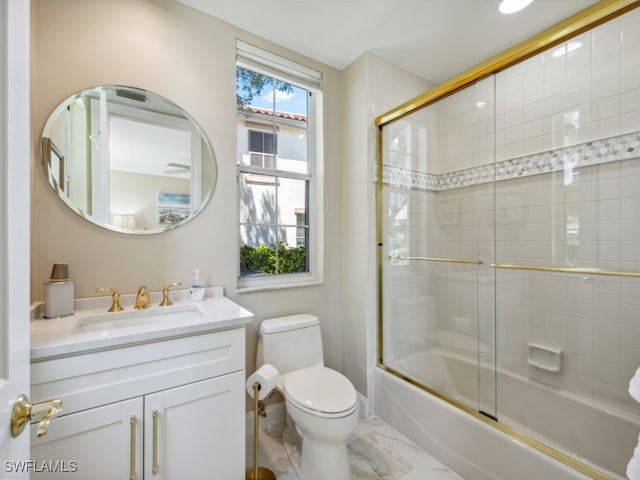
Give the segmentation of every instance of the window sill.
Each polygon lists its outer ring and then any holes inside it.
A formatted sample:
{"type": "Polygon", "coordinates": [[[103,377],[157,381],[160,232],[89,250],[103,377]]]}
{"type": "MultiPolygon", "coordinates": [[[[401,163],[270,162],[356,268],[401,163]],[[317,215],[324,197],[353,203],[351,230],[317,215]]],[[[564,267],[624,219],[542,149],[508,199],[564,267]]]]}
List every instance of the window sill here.
{"type": "Polygon", "coordinates": [[[286,275],[286,278],[263,277],[247,279],[243,278],[238,279],[237,293],[247,293],[261,291],[275,290],[305,287],[322,285],[322,280],[312,275],[286,275]]]}

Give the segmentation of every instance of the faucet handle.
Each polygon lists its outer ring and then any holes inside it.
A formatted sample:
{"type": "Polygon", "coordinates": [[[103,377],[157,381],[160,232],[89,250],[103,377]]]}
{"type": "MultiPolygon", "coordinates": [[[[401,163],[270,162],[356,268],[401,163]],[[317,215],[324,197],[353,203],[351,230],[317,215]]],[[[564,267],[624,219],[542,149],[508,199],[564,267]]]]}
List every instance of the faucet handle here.
{"type": "Polygon", "coordinates": [[[168,284],[167,284],[162,288],[163,297],[162,301],[159,304],[159,306],[167,306],[172,305],[173,302],[169,299],[169,289],[172,287],[182,285],[182,283],[180,282],[176,282],[168,284]]]}
{"type": "Polygon", "coordinates": [[[108,311],[109,312],[115,312],[123,310],[119,302],[120,297],[120,293],[116,289],[108,288],[97,288],[95,292],[110,292],[112,296],[112,304],[108,311]]]}

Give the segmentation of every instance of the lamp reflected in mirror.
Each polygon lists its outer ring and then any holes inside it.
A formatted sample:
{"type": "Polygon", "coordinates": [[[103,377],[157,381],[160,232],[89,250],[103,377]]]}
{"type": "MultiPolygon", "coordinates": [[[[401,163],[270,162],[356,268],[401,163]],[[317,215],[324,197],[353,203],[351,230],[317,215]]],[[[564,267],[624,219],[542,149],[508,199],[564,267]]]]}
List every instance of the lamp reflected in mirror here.
{"type": "Polygon", "coordinates": [[[136,220],[134,214],[118,214],[114,213],[111,218],[112,218],[111,222],[114,226],[130,230],[135,230],[136,226],[136,220]]]}

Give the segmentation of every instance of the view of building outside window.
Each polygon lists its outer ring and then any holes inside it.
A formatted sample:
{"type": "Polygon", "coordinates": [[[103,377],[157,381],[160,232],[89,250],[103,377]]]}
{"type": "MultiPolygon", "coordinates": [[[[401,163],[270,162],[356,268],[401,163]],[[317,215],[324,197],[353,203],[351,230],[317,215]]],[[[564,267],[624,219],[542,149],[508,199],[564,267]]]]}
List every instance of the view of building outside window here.
{"type": "Polygon", "coordinates": [[[240,259],[240,277],[309,272],[309,229],[308,212],[310,173],[308,158],[308,105],[309,91],[292,84],[242,67],[237,67],[237,119],[240,259]]]}

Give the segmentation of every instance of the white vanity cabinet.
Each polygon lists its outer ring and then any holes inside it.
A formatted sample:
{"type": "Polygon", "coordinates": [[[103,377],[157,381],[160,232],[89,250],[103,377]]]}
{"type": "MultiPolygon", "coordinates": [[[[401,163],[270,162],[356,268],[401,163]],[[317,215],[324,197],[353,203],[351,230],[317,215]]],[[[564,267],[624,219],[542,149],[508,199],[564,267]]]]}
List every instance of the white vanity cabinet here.
{"type": "Polygon", "coordinates": [[[50,423],[48,434],[38,439],[35,434],[36,424],[32,425],[31,456],[41,473],[35,473],[32,478],[69,478],[73,470],[78,478],[105,479],[231,479],[243,478],[245,473],[245,368],[245,326],[232,329],[35,362],[31,366],[32,381],[31,399],[62,398],[64,412],[50,423]],[[57,474],[49,471],[54,468],[61,470],[57,474]]]}
{"type": "Polygon", "coordinates": [[[45,436],[37,438],[35,434],[35,425],[31,425],[31,459],[36,462],[31,478],[60,479],[75,475],[82,478],[103,479],[130,479],[132,471],[136,478],[142,478],[143,462],[142,452],[143,440],[142,424],[144,420],[143,397],[115,403],[56,418],[45,436]]]}
{"type": "Polygon", "coordinates": [[[244,476],[244,423],[238,423],[245,414],[244,403],[244,373],[235,372],[231,374],[145,396],[145,449],[144,478],[169,480],[190,478],[197,479],[238,479],[244,476]]]}

